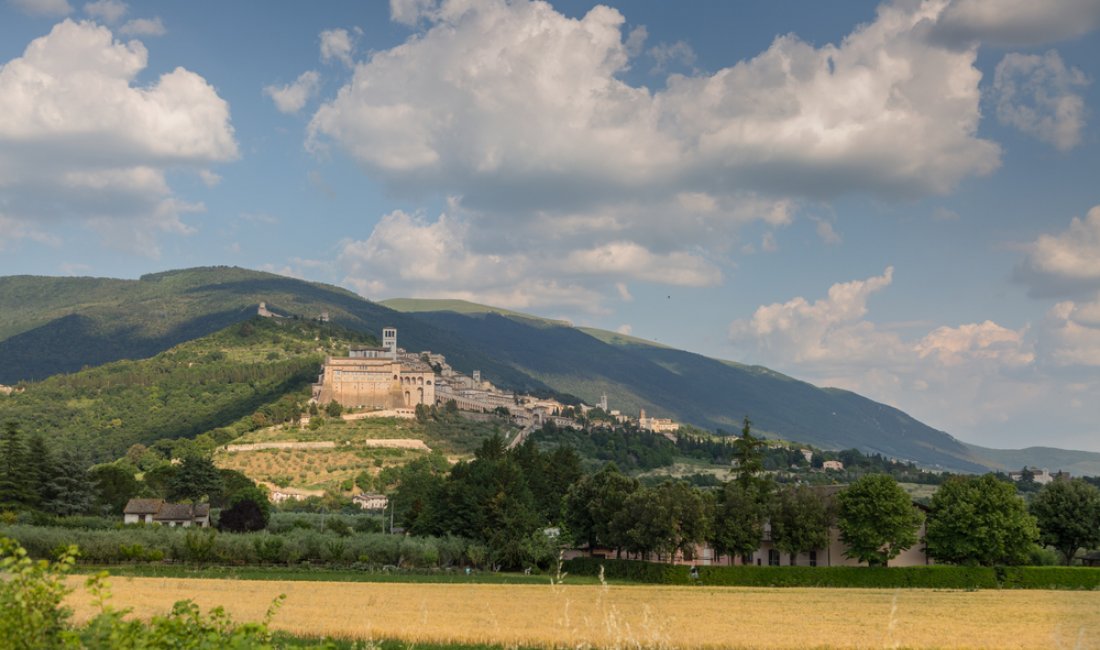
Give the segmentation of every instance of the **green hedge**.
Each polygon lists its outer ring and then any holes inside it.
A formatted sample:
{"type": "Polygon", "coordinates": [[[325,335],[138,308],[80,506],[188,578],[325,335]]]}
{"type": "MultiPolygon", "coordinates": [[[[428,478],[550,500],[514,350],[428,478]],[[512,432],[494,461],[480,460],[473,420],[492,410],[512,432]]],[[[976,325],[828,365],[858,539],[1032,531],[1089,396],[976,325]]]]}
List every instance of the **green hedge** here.
{"type": "MultiPolygon", "coordinates": [[[[1010,588],[1057,589],[1100,589],[1100,570],[1085,568],[1056,567],[982,567],[936,565],[903,567],[812,567],[700,566],[698,584],[713,586],[876,588],[983,589],[1010,588]]],[[[602,563],[606,579],[659,584],[685,585],[694,583],[688,566],[623,560],[604,560],[596,558],[577,558],[564,563],[564,570],[575,575],[598,575],[602,563]]]]}
{"type": "Polygon", "coordinates": [[[1002,584],[1005,588],[1028,589],[1072,589],[1095,590],[1100,589],[1100,568],[1053,566],[1026,566],[1024,567],[1002,567],[998,569],[1002,584]]]}

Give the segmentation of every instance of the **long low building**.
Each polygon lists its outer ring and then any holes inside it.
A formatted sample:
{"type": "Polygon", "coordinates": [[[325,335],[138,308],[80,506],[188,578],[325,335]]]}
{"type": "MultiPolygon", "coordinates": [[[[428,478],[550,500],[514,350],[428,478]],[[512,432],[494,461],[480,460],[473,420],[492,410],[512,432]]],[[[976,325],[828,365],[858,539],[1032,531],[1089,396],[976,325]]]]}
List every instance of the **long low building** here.
{"type": "Polygon", "coordinates": [[[350,349],[348,357],[330,357],[326,359],[322,373],[314,387],[313,396],[318,403],[325,404],[335,401],[346,408],[377,410],[435,404],[436,374],[429,364],[408,356],[397,348],[397,329],[384,328],[382,347],[358,347],[350,349]]]}

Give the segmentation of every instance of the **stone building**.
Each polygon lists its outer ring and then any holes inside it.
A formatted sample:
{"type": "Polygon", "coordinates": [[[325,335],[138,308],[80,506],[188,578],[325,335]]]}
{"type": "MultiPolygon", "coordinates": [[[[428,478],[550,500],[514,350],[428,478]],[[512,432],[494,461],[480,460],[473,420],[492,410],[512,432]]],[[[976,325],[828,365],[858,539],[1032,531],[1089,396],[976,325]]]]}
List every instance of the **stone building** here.
{"type": "Polygon", "coordinates": [[[435,404],[436,375],[431,366],[412,355],[407,355],[397,347],[397,329],[383,328],[383,347],[361,347],[349,349],[349,357],[340,358],[330,357],[325,362],[322,374],[314,388],[314,397],[320,405],[335,401],[346,408],[377,410],[435,404]]]}

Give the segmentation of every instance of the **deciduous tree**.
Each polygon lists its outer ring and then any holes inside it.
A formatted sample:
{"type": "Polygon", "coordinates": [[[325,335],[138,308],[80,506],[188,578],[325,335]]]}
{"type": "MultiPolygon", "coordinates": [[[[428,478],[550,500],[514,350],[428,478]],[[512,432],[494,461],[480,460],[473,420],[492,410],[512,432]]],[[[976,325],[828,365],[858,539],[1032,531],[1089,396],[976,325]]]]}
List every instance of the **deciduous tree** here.
{"type": "Polygon", "coordinates": [[[1043,543],[1052,546],[1061,553],[1066,564],[1071,564],[1078,549],[1100,547],[1100,489],[1081,479],[1057,480],[1043,487],[1031,503],[1030,511],[1036,518],[1043,543]]]}
{"type": "Polygon", "coordinates": [[[789,486],[779,491],[770,514],[771,534],[773,543],[778,550],[789,554],[791,566],[795,564],[796,556],[800,553],[824,548],[829,544],[828,532],[831,521],[829,509],[824,499],[818,492],[807,486],[789,486]]]}
{"type": "Polygon", "coordinates": [[[1038,537],[1038,530],[1022,499],[1017,496],[1015,486],[999,480],[990,473],[980,477],[954,477],[945,482],[933,495],[926,533],[928,552],[937,561],[971,565],[1020,564],[1026,561],[1029,551],[1038,537]]]}
{"type": "Polygon", "coordinates": [[[872,565],[888,565],[889,560],[918,542],[917,531],[923,520],[923,513],[915,508],[910,498],[891,476],[880,474],[873,474],[861,477],[838,495],[838,526],[841,532],[841,538],[848,547],[847,556],[872,565]]]}

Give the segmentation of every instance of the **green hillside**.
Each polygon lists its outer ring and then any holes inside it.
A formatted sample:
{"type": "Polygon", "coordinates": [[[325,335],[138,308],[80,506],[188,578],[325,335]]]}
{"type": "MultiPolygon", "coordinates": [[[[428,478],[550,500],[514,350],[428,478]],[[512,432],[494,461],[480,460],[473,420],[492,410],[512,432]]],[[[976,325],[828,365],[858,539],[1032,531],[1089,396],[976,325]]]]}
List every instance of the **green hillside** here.
{"type": "Polygon", "coordinates": [[[983,460],[985,464],[1006,471],[1019,470],[1025,465],[1035,468],[1066,471],[1075,476],[1100,476],[1100,453],[1044,447],[1033,447],[1017,450],[992,449],[968,444],[975,457],[983,460]]]}
{"type": "Polygon", "coordinates": [[[232,267],[207,267],[151,274],[136,280],[116,280],[17,276],[0,278],[0,327],[10,335],[0,334],[0,385],[39,379],[123,359],[143,359],[252,317],[262,301],[275,313],[307,320],[315,319],[327,310],[332,323],[380,337],[382,327],[393,326],[400,330],[400,345],[411,350],[445,350],[453,366],[466,371],[479,368],[511,386],[547,392],[551,389],[514,368],[498,363],[483,350],[474,349],[452,334],[333,286],[232,267]]]}
{"type": "Polygon", "coordinates": [[[495,359],[523,371],[559,391],[577,396],[594,404],[606,392],[610,407],[635,415],[643,408],[653,416],[669,417],[707,429],[737,430],[745,414],[751,416],[757,429],[777,437],[805,442],[827,449],[856,448],[927,465],[966,471],[980,471],[985,468],[971,458],[969,448],[949,435],[926,426],[898,410],[845,391],[819,388],[762,367],[731,364],[688,352],[641,343],[608,344],[574,327],[532,327],[524,321],[491,313],[466,315],[448,311],[413,314],[436,327],[453,332],[479,347],[491,349],[495,359]]]}
{"type": "Polygon", "coordinates": [[[257,426],[287,419],[293,409],[300,409],[309,398],[309,385],[315,380],[325,354],[344,352],[349,344],[374,342],[373,338],[338,327],[306,322],[254,318],[216,333],[180,345],[146,360],[119,361],[71,374],[59,374],[42,381],[27,384],[24,390],[0,397],[0,422],[15,421],[25,433],[40,433],[60,446],[77,447],[98,461],[118,457],[135,443],[150,445],[162,439],[190,438],[215,431],[223,442],[257,426]]]}
{"type": "Polygon", "coordinates": [[[465,314],[477,314],[494,313],[504,316],[532,321],[552,325],[569,327],[573,325],[568,321],[549,319],[524,313],[480,304],[458,299],[413,299],[397,298],[382,301],[378,303],[399,312],[415,313],[422,312],[440,312],[444,311],[465,314]]]}
{"type": "MultiPolygon", "coordinates": [[[[338,287],[237,268],[211,267],[157,273],[134,280],[14,276],[0,279],[0,384],[15,384],[127,359],[155,358],[174,346],[212,334],[253,317],[260,302],[284,317],[277,322],[310,322],[326,311],[333,326],[377,337],[386,325],[399,328],[399,345],[413,351],[429,350],[444,354],[453,367],[467,374],[479,369],[483,377],[506,389],[568,398],[573,395],[593,404],[606,392],[611,407],[635,416],[642,407],[652,416],[672,418],[707,429],[737,430],[744,415],[751,416],[757,429],[775,437],[812,444],[823,449],[855,448],[929,466],[971,471],[1026,463],[1055,468],[1061,465],[1022,458],[1050,458],[1030,449],[1006,459],[969,447],[944,432],[929,427],[902,412],[847,391],[820,388],[765,368],[718,360],[607,331],[572,327],[565,323],[462,301],[393,300],[380,305],[338,287]]],[[[223,412],[202,407],[163,423],[165,429],[125,433],[96,429],[79,408],[62,401],[68,415],[54,409],[48,422],[39,414],[36,426],[70,429],[64,418],[75,418],[89,433],[117,443],[158,435],[192,435],[209,424],[246,412],[247,408],[229,407],[223,412]]],[[[305,365],[288,368],[280,381],[264,379],[250,406],[300,384],[305,365]]],[[[123,366],[111,365],[97,374],[77,374],[110,384],[110,374],[123,366]]],[[[29,387],[29,395],[73,379],[55,378],[29,387]]],[[[186,380],[201,385],[219,382],[214,376],[186,380]]]]}

